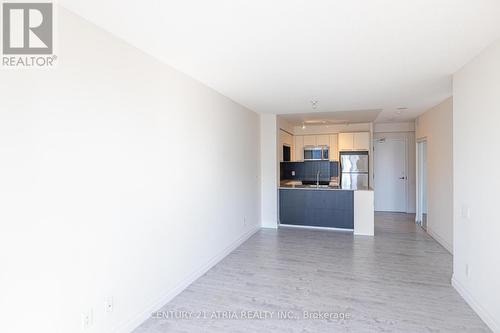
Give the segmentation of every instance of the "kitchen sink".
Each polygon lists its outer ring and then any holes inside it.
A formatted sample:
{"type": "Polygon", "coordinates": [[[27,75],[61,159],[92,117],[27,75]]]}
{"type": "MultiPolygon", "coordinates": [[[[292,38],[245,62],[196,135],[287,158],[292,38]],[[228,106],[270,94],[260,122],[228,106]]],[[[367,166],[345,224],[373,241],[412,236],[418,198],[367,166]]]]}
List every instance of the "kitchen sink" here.
{"type": "MultiPolygon", "coordinates": [[[[314,185],[315,188],[318,182],[316,181],[304,181],[303,179],[302,184],[303,185],[308,185],[306,186],[313,185],[314,185]]],[[[330,182],[328,181],[319,181],[319,185],[328,187],[328,186],[330,182]]]]}
{"type": "Polygon", "coordinates": [[[299,185],[295,187],[310,188],[329,188],[329,185],[319,184],[321,185],[312,184],[309,184],[305,185],[299,185]]]}

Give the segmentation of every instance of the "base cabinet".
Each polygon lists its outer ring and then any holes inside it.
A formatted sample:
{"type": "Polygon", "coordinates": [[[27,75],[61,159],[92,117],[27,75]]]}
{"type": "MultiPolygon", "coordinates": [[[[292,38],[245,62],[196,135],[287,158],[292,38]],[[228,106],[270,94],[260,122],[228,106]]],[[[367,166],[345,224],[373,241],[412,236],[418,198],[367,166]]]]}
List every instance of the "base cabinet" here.
{"type": "Polygon", "coordinates": [[[354,192],[345,190],[285,189],[280,189],[279,204],[279,208],[280,224],[303,226],[323,227],[347,229],[354,230],[354,192]]]}

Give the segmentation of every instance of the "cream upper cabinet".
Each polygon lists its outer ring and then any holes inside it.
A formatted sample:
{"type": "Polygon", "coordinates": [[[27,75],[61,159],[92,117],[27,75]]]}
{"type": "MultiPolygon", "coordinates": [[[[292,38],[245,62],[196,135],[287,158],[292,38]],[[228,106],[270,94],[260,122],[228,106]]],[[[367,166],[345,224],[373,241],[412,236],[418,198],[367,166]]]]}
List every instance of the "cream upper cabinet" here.
{"type": "Polygon", "coordinates": [[[303,136],[303,146],[315,146],[316,144],[316,135],[307,135],[303,136]]]}
{"type": "Polygon", "coordinates": [[[293,160],[296,161],[302,161],[303,159],[303,146],[304,148],[303,138],[305,137],[301,136],[295,136],[293,137],[294,141],[294,149],[293,160]]]}
{"type": "Polygon", "coordinates": [[[331,161],[338,161],[338,135],[336,134],[332,134],[330,135],[329,136],[329,156],[331,161]]]}
{"type": "Polygon", "coordinates": [[[354,149],[354,133],[339,133],[338,136],[338,141],[339,151],[352,150],[354,149]]]}
{"type": "Polygon", "coordinates": [[[354,133],[354,150],[370,151],[370,133],[368,132],[361,132],[357,133],[354,133]]]}
{"type": "Polygon", "coordinates": [[[339,151],[351,151],[353,150],[368,151],[370,147],[370,132],[359,132],[355,133],[339,133],[339,151]]]}
{"type": "Polygon", "coordinates": [[[329,135],[317,135],[316,138],[316,145],[321,146],[330,146],[330,140],[329,135]]]}

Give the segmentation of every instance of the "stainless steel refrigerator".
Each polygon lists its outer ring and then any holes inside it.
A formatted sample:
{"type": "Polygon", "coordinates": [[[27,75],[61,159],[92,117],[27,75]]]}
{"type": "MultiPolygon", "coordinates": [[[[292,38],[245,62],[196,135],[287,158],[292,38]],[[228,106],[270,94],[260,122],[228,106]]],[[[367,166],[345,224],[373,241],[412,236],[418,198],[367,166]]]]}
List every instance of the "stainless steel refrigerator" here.
{"type": "Polygon", "coordinates": [[[340,152],[340,169],[341,171],[340,184],[342,188],[350,188],[354,189],[368,187],[369,185],[369,157],[368,152],[340,152]]]}

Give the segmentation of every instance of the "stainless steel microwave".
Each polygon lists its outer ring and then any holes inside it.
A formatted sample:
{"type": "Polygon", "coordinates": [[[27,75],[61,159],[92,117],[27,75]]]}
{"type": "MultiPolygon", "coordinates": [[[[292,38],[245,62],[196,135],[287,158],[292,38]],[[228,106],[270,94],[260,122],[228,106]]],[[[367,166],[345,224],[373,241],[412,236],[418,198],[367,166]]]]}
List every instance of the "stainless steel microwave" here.
{"type": "Polygon", "coordinates": [[[327,146],[305,146],[304,149],[304,161],[321,160],[328,160],[329,158],[329,147],[327,146]]]}

